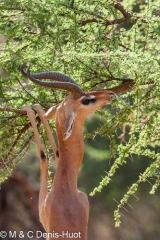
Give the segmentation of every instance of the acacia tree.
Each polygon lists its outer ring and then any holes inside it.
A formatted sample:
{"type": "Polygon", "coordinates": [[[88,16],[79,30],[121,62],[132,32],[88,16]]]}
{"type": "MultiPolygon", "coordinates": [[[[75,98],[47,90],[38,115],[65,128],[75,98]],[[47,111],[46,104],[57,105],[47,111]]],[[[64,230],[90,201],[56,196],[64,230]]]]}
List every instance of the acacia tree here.
{"type": "MultiPolygon", "coordinates": [[[[133,184],[120,202],[115,213],[116,226],[120,225],[120,209],[136,191],[139,184],[154,176],[151,193],[154,193],[160,183],[159,169],[160,165],[160,154],[157,149],[160,144],[160,108],[159,104],[160,98],[160,72],[159,68],[160,62],[159,50],[160,38],[160,31],[159,27],[160,21],[160,4],[159,0],[147,1],[134,1],[130,0],[118,1],[114,0],[106,1],[102,0],[98,1],[91,0],[87,1],[79,0],[34,0],[30,1],[24,0],[1,0],[0,5],[0,32],[2,41],[0,51],[0,65],[1,69],[0,86],[0,97],[1,101],[0,112],[0,138],[1,142],[0,165],[1,183],[10,175],[12,170],[21,159],[29,147],[33,138],[33,134],[25,111],[21,111],[21,105],[39,103],[46,109],[62,100],[66,93],[62,91],[46,90],[34,85],[23,78],[18,69],[22,63],[31,64],[31,72],[48,71],[59,71],[71,76],[84,90],[112,89],[118,94],[119,98],[113,102],[113,106],[119,110],[103,109],[96,112],[105,120],[105,124],[97,129],[95,133],[104,136],[110,140],[110,158],[114,160],[109,172],[91,194],[93,195],[107,185],[119,167],[127,162],[129,157],[135,154],[142,156],[148,156],[152,162],[133,184]],[[120,144],[116,142],[116,134],[118,130],[122,131],[120,144]],[[125,141],[125,127],[129,125],[129,140],[125,141]]],[[[49,146],[40,125],[40,120],[37,116],[37,123],[43,136],[47,151],[49,152],[49,146]]],[[[94,136],[86,135],[86,138],[94,136]]]]}

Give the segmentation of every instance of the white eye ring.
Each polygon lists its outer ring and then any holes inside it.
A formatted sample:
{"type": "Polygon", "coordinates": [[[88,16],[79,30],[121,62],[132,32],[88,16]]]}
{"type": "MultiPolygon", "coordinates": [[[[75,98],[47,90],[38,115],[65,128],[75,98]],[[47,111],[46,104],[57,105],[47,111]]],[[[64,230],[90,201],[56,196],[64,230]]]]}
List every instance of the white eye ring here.
{"type": "Polygon", "coordinates": [[[95,103],[96,102],[96,98],[86,98],[84,99],[80,102],[84,105],[89,105],[91,103],[95,103]]]}
{"type": "Polygon", "coordinates": [[[91,96],[82,96],[81,99],[81,103],[86,106],[92,103],[95,103],[96,101],[96,99],[94,95],[89,95],[91,96]]]}

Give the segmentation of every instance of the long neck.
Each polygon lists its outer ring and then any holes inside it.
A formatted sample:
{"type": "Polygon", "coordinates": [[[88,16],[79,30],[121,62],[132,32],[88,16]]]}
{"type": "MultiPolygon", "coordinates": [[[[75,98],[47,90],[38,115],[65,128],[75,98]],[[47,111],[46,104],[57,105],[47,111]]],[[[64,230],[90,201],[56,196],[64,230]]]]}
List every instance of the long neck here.
{"type": "Polygon", "coordinates": [[[81,124],[75,122],[71,136],[66,140],[64,141],[62,132],[57,132],[58,139],[59,145],[58,147],[59,151],[59,160],[56,172],[54,177],[54,181],[53,183],[55,191],[56,189],[60,191],[65,191],[71,194],[73,193],[73,194],[77,193],[77,185],[78,171],[81,165],[83,159],[84,149],[83,130],[83,126],[82,122],[81,124]]]}

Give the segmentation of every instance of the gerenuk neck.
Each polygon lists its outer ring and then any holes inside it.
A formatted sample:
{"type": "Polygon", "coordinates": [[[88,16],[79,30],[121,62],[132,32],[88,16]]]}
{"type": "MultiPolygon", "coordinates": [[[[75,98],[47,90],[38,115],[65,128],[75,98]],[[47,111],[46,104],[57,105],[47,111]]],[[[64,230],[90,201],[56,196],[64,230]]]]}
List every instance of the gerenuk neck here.
{"type": "Polygon", "coordinates": [[[53,189],[56,191],[60,192],[62,191],[64,195],[64,191],[68,194],[76,196],[78,193],[77,187],[78,171],[81,165],[83,159],[84,151],[83,129],[83,126],[77,123],[75,123],[73,127],[73,130],[71,135],[68,139],[64,141],[63,139],[63,135],[61,133],[57,132],[59,143],[58,141],[59,146],[58,147],[59,155],[59,159],[57,169],[54,178],[53,185],[53,189]]]}

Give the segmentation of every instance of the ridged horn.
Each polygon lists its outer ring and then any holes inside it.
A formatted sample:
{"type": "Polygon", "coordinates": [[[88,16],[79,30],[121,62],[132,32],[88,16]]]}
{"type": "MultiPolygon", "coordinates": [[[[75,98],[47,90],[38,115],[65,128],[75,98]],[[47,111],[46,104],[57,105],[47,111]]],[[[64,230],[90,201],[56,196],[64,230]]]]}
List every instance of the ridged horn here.
{"type": "MultiPolygon", "coordinates": [[[[74,84],[78,86],[78,84],[70,77],[65,74],[58,72],[54,71],[56,72],[49,71],[47,72],[43,72],[32,74],[32,78],[33,77],[37,79],[48,79],[56,81],[65,82],[69,82],[74,84]]],[[[28,78],[27,74],[24,70],[24,69],[26,66],[26,64],[22,64],[20,67],[20,70],[23,76],[26,76],[24,77],[28,78]]]]}
{"type": "Polygon", "coordinates": [[[71,78],[64,74],[55,72],[51,72],[52,78],[50,78],[50,74],[47,73],[49,72],[38,73],[34,74],[30,74],[30,65],[27,69],[27,70],[26,74],[23,69],[24,65],[24,63],[21,67],[21,72],[24,76],[28,78],[33,82],[38,85],[50,88],[54,88],[66,90],[72,93],[75,98],[79,98],[86,93],[71,79],[71,78]],[[58,81],[50,82],[45,82],[38,79],[49,79],[56,80],[58,81]],[[73,82],[68,81],[68,80],[72,80],[73,82]],[[55,78],[52,77],[55,76],[55,78]]]}

